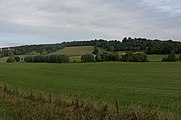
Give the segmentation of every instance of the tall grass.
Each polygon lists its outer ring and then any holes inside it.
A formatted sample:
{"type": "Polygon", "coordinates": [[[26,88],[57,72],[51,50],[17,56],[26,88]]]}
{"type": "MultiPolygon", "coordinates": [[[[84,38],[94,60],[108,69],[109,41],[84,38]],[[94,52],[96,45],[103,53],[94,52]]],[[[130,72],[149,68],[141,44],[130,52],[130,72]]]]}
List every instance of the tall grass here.
{"type": "Polygon", "coordinates": [[[3,106],[3,110],[0,110],[0,114],[2,118],[2,119],[23,120],[78,120],[174,120],[177,118],[172,114],[166,114],[159,111],[155,109],[156,110],[150,109],[145,109],[140,106],[137,105],[129,106],[125,112],[120,109],[119,102],[115,100],[115,107],[111,107],[110,105],[106,104],[96,105],[98,104],[88,102],[81,100],[80,100],[78,95],[75,96],[75,98],[69,99],[65,96],[63,95],[59,97],[54,97],[54,100],[52,94],[50,91],[48,95],[37,93],[30,89],[29,92],[21,91],[17,88],[15,90],[11,89],[8,88],[7,84],[6,84],[0,87],[0,106],[3,106]]]}

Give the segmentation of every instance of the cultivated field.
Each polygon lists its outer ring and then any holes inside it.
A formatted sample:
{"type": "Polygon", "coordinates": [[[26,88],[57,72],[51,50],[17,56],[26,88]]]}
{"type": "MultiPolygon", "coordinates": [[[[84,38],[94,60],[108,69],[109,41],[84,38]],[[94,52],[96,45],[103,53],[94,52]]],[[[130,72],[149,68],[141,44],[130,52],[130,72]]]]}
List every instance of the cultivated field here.
{"type": "Polygon", "coordinates": [[[44,64],[16,63],[14,64],[0,63],[0,84],[7,82],[10,86],[14,87],[18,87],[22,89],[28,89],[32,88],[33,90],[46,92],[51,91],[56,95],[64,93],[71,97],[72,95],[79,94],[80,97],[91,101],[104,101],[112,103],[117,99],[120,101],[120,104],[123,108],[131,104],[135,104],[140,105],[144,107],[150,107],[154,109],[160,109],[165,112],[172,112],[176,114],[180,114],[181,108],[181,73],[180,75],[181,67],[181,62],[159,62],[137,63],[110,62],[109,62],[104,63],[72,64],[44,64]]]}
{"type": "MultiPolygon", "coordinates": [[[[90,54],[92,54],[93,49],[94,51],[94,46],[78,46],[74,47],[68,47],[64,48],[52,53],[49,54],[67,55],[70,56],[70,62],[81,62],[81,55],[90,54]]],[[[101,48],[98,48],[100,53],[103,51],[105,51],[101,48]]]]}
{"type": "Polygon", "coordinates": [[[94,51],[94,46],[78,46],[76,47],[67,47],[63,49],[61,49],[53,53],[50,54],[54,54],[67,55],[70,56],[78,56],[86,54],[92,54],[93,49],[94,51]]]}

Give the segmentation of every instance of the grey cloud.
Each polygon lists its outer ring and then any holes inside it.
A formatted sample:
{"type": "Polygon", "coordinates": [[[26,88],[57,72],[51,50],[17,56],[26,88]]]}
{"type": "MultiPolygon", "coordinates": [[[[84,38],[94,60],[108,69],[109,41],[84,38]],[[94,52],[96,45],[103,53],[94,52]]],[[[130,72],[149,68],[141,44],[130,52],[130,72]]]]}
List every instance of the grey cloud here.
{"type": "MultiPolygon", "coordinates": [[[[179,12],[181,9],[177,3],[181,3],[177,0],[128,0],[87,0],[38,0],[0,0],[0,33],[8,33],[9,44],[14,39],[18,39],[18,35],[22,39],[21,35],[32,36],[28,39],[24,38],[21,42],[21,44],[38,43],[59,42],[73,40],[79,40],[100,38],[111,39],[121,39],[125,36],[140,37],[156,38],[165,39],[180,39],[181,36],[178,31],[181,31],[181,12],[179,12]],[[12,34],[16,34],[15,36],[16,38],[11,37],[12,34]]],[[[0,41],[4,40],[0,36],[0,41]]]]}

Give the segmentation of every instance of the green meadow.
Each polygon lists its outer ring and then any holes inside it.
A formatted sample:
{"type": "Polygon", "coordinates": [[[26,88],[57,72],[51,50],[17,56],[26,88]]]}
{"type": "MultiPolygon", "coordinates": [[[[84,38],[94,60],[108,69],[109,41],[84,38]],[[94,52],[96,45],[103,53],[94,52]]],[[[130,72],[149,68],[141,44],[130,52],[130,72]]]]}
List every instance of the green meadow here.
{"type": "Polygon", "coordinates": [[[181,107],[181,66],[181,62],[159,62],[137,63],[111,62],[106,62],[102,63],[85,63],[87,64],[79,63],[60,64],[30,63],[0,63],[0,84],[6,83],[10,86],[15,88],[16,87],[27,90],[32,89],[35,91],[46,92],[51,91],[55,95],[65,94],[71,97],[76,95],[77,93],[81,98],[93,101],[102,101],[112,103],[117,99],[119,100],[122,107],[132,104],[140,105],[144,107],[158,108],[165,112],[171,112],[180,115],[181,107]]]}

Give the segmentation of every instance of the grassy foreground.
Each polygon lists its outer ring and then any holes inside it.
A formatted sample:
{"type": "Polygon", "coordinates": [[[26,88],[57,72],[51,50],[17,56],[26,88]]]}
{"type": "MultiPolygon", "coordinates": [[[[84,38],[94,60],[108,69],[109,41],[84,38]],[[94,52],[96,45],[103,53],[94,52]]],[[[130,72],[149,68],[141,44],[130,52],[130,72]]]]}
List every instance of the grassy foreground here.
{"type": "Polygon", "coordinates": [[[91,103],[84,101],[80,100],[78,96],[72,99],[67,99],[65,95],[63,95],[59,97],[54,98],[50,92],[48,96],[47,95],[34,93],[31,89],[29,93],[20,90],[16,88],[15,90],[11,89],[9,89],[6,84],[5,86],[1,86],[0,101],[0,119],[17,120],[72,120],[176,120],[177,118],[172,114],[166,114],[161,112],[156,109],[149,109],[151,108],[144,109],[139,106],[130,106],[126,108],[128,109],[124,111],[120,110],[119,102],[117,100],[115,103],[115,108],[111,107],[107,104],[101,104],[91,103]]]}
{"type": "Polygon", "coordinates": [[[106,63],[99,63],[77,64],[40,64],[16,63],[14,64],[0,63],[0,82],[3,83],[7,82],[10,86],[14,87],[18,87],[22,89],[32,89],[38,91],[43,91],[45,92],[52,91],[53,94],[58,95],[65,92],[67,96],[71,96],[77,94],[83,99],[87,99],[91,101],[104,101],[115,104],[114,103],[117,98],[120,104],[123,108],[132,104],[140,105],[145,108],[149,106],[153,109],[159,109],[165,112],[171,112],[178,115],[181,115],[180,111],[181,111],[181,74],[180,75],[181,67],[181,62],[173,62],[169,63],[165,62],[133,63],[114,62],[106,63]]]}

